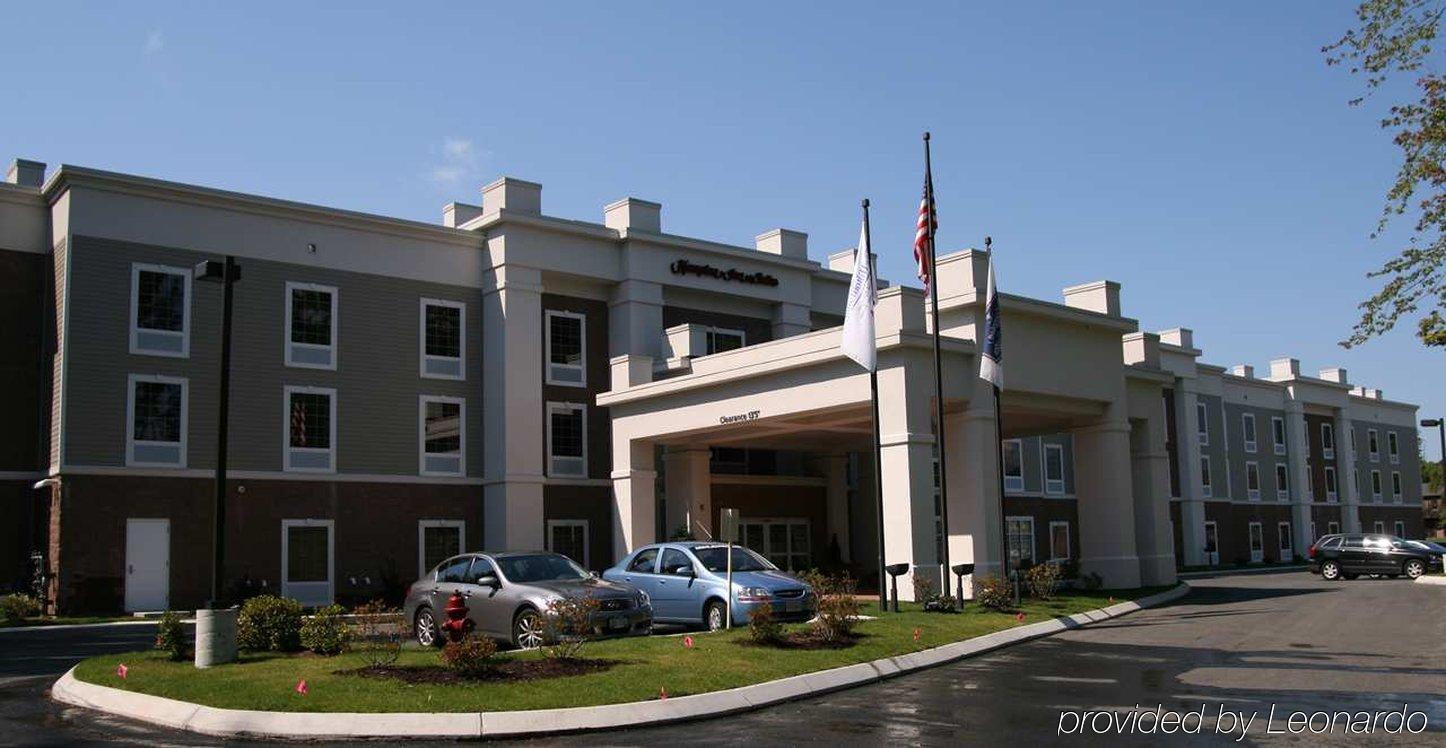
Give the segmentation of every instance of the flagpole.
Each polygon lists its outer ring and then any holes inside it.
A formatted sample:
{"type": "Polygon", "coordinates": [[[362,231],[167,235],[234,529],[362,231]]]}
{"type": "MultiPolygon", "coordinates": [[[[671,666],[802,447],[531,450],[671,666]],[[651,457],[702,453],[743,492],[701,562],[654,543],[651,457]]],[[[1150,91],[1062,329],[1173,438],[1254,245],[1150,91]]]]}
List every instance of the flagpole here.
{"type": "Polygon", "coordinates": [[[942,526],[941,579],[940,595],[949,587],[949,534],[944,412],[940,334],[940,319],[938,309],[938,292],[939,280],[936,263],[935,232],[935,205],[932,180],[930,134],[927,130],[923,135],[926,166],[926,214],[929,260],[929,281],[930,303],[933,322],[932,336],[935,374],[936,438],[939,490],[939,520],[942,526]]]}
{"type": "MultiPolygon", "coordinates": [[[[882,483],[880,425],[878,398],[877,360],[874,367],[869,370],[873,445],[873,481],[875,494],[878,560],[879,607],[881,613],[887,610],[884,541],[884,512],[882,483]]],[[[865,241],[861,250],[865,252],[863,260],[870,263],[870,279],[876,279],[876,269],[873,258],[869,214],[870,201],[866,198],[862,201],[863,225],[865,241]]],[[[855,255],[855,263],[862,259],[855,255]]],[[[870,343],[876,346],[876,340],[870,343]]]]}
{"type": "MultiPolygon", "coordinates": [[[[1001,580],[1007,579],[1007,519],[1005,509],[1004,459],[1002,443],[1002,412],[1000,387],[996,384],[992,384],[995,409],[995,423],[998,484],[998,503],[1001,525],[1000,548],[1001,580]]],[[[993,267],[992,238],[986,235],[984,242],[985,248],[989,255],[989,262],[993,267]]]]}

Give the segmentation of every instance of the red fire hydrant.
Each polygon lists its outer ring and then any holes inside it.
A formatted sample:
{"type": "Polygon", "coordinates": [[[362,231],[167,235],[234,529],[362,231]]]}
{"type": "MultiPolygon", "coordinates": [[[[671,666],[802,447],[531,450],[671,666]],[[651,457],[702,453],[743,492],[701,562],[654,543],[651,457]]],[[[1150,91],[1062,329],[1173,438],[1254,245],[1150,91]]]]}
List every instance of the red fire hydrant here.
{"type": "Polygon", "coordinates": [[[449,598],[444,609],[446,620],[440,625],[451,642],[460,642],[474,627],[474,622],[468,618],[468,608],[465,603],[464,597],[458,592],[453,592],[449,598]]]}

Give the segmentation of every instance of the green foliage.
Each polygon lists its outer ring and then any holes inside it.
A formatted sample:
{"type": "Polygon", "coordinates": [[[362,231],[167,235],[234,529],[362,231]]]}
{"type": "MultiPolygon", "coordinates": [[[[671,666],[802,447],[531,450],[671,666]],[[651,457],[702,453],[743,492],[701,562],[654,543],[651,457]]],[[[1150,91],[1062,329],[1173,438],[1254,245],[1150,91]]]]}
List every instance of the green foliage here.
{"type": "Polygon", "coordinates": [[[973,580],[974,599],[976,603],[985,608],[998,611],[1011,610],[1013,596],[1011,582],[1001,577],[993,575],[976,575],[973,580]]]}
{"type": "Polygon", "coordinates": [[[580,658],[586,643],[593,633],[593,618],[599,607],[599,601],[589,595],[574,597],[564,597],[553,600],[541,614],[544,630],[544,643],[541,649],[545,657],[559,659],[573,659],[580,658]]]}
{"type": "Polygon", "coordinates": [[[816,598],[817,614],[812,624],[816,635],[822,640],[828,642],[840,642],[851,638],[858,619],[860,606],[855,594],[855,581],[845,573],[835,574],[825,574],[816,570],[812,570],[801,575],[801,579],[812,588],[816,598]]]}
{"type": "Polygon", "coordinates": [[[38,616],[41,611],[40,601],[32,595],[21,593],[8,594],[0,597],[0,620],[10,624],[17,623],[27,618],[38,616]]]}
{"type": "Polygon", "coordinates": [[[242,606],[238,616],[237,631],[238,647],[249,650],[290,652],[300,649],[300,635],[302,608],[296,600],[269,595],[261,595],[247,600],[242,606]]]}
{"type": "Polygon", "coordinates": [[[1042,600],[1049,600],[1054,598],[1057,594],[1061,585],[1062,572],[1060,565],[1053,563],[1041,563],[1030,568],[1025,574],[1026,582],[1032,597],[1042,600]]]}
{"type": "Polygon", "coordinates": [[[749,615],[748,629],[751,640],[756,644],[763,645],[774,645],[782,640],[782,624],[775,618],[771,603],[763,602],[750,610],[749,615]]]}
{"type": "Polygon", "coordinates": [[[155,649],[167,652],[170,659],[174,661],[183,661],[189,658],[190,652],[185,626],[179,613],[172,611],[166,611],[159,620],[155,645],[155,649]]]}
{"type": "Polygon", "coordinates": [[[465,677],[477,677],[485,674],[494,664],[493,659],[498,650],[498,645],[493,639],[484,636],[468,635],[460,641],[445,644],[440,654],[441,661],[445,667],[465,677]]]}
{"type": "Polygon", "coordinates": [[[381,667],[393,664],[397,661],[407,629],[400,610],[389,605],[382,599],[357,606],[353,612],[356,617],[355,639],[351,646],[370,667],[381,667]]]}
{"type": "Polygon", "coordinates": [[[344,618],[345,610],[339,605],[334,604],[316,610],[313,615],[305,620],[299,631],[299,641],[303,647],[317,654],[328,656],[334,656],[347,649],[352,637],[352,633],[344,618]]]}

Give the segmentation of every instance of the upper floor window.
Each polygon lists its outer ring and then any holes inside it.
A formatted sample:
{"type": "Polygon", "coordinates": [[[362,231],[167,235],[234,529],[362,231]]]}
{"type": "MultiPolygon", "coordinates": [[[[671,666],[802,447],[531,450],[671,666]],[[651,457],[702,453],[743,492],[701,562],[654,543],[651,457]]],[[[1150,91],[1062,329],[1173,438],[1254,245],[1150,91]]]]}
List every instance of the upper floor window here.
{"type": "Polygon", "coordinates": [[[1004,487],[1006,491],[1024,491],[1022,456],[1022,441],[1017,439],[1002,441],[1004,473],[1004,487]]]}
{"type": "Polygon", "coordinates": [[[283,468],[288,471],[333,472],[335,467],[336,417],[336,389],[286,385],[284,389],[284,400],[286,407],[286,442],[284,451],[283,468]]]}
{"type": "Polygon", "coordinates": [[[1329,465],[1324,468],[1324,481],[1327,501],[1336,501],[1338,496],[1338,490],[1337,477],[1335,469],[1329,465]]]}
{"type": "Polygon", "coordinates": [[[136,263],[132,265],[130,342],[129,353],[186,358],[189,353],[189,338],[191,275],[188,269],[136,263]]]}
{"type": "Polygon", "coordinates": [[[709,328],[705,334],[705,355],[743,348],[746,344],[745,332],[741,330],[718,328],[709,328]]]}
{"type": "Polygon", "coordinates": [[[1403,497],[1402,482],[1401,473],[1392,471],[1392,489],[1393,503],[1402,503],[1403,497]]]}
{"type": "Polygon", "coordinates": [[[1213,492],[1210,465],[1210,460],[1208,456],[1202,456],[1200,459],[1200,470],[1202,485],[1202,497],[1209,498],[1213,496],[1213,492]]]}
{"type": "Polygon", "coordinates": [[[336,345],[338,293],[335,287],[289,281],[286,285],[286,341],[285,362],[287,366],[326,369],[337,369],[336,345]]]}
{"type": "Polygon", "coordinates": [[[1286,431],[1284,419],[1280,417],[1272,417],[1272,428],[1273,450],[1276,455],[1282,455],[1286,454],[1286,431]]]}
{"type": "Polygon", "coordinates": [[[586,359],[585,325],[586,319],[582,314],[563,311],[548,310],[545,314],[547,368],[546,380],[547,384],[586,387],[585,363],[586,359]]]}
{"type": "Polygon", "coordinates": [[[1388,431],[1387,436],[1388,452],[1391,463],[1396,464],[1400,462],[1399,444],[1397,431],[1388,431]]]}
{"type": "Polygon", "coordinates": [[[1333,424],[1329,423],[1321,423],[1322,456],[1327,460],[1335,458],[1335,445],[1333,424]]]}
{"type": "Polygon", "coordinates": [[[1368,452],[1370,460],[1374,462],[1379,460],[1379,440],[1377,430],[1373,429],[1367,429],[1368,452]]]}
{"type": "Polygon", "coordinates": [[[1063,446],[1058,444],[1044,444],[1044,453],[1045,493],[1050,494],[1065,494],[1065,485],[1063,451],[1063,446]]]}
{"type": "Polygon", "coordinates": [[[422,395],[419,400],[420,404],[421,475],[459,476],[465,473],[465,402],[462,398],[422,395]]]}
{"type": "Polygon", "coordinates": [[[1370,482],[1372,493],[1372,498],[1374,502],[1380,502],[1382,498],[1382,484],[1380,470],[1372,470],[1370,473],[1370,482]]]}
{"type": "Polygon", "coordinates": [[[1246,462],[1246,480],[1247,496],[1250,501],[1258,501],[1261,496],[1259,471],[1257,462],[1246,462]]]}
{"type": "Polygon", "coordinates": [[[465,303],[425,298],[421,300],[420,336],[422,348],[421,352],[420,373],[422,377],[459,380],[465,378],[465,303]]]}
{"type": "Polygon", "coordinates": [[[1209,442],[1208,415],[1208,409],[1204,403],[1197,402],[1197,432],[1200,446],[1208,446],[1209,442]]]}
{"type": "Polygon", "coordinates": [[[1245,412],[1242,416],[1242,429],[1244,441],[1244,450],[1248,453],[1255,453],[1257,449],[1257,439],[1256,420],[1254,414],[1245,412]]]}
{"type": "Polygon", "coordinates": [[[126,465],[135,466],[186,467],[186,452],[188,383],[186,379],[155,375],[133,375],[128,378],[126,465]]]}
{"type": "Polygon", "coordinates": [[[1289,473],[1287,465],[1283,463],[1277,463],[1275,467],[1276,487],[1276,495],[1278,500],[1283,501],[1288,500],[1289,496],[1289,484],[1288,475],[1289,473]]]}
{"type": "Polygon", "coordinates": [[[547,410],[548,475],[555,477],[587,477],[586,457],[586,410],[584,404],[572,403],[548,402],[547,410]]]}

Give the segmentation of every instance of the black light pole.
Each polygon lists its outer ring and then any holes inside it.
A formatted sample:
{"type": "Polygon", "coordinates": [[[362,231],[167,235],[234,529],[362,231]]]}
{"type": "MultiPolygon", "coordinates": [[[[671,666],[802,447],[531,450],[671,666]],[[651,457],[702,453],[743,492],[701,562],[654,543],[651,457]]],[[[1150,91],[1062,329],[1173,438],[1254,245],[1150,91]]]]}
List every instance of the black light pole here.
{"type": "Polygon", "coordinates": [[[223,290],[221,329],[221,351],[218,396],[217,447],[214,484],[213,563],[209,609],[218,610],[226,607],[224,587],[225,529],[225,507],[227,470],[229,391],[232,319],[233,313],[233,285],[240,277],[240,269],[233,256],[227,255],[223,262],[209,260],[196,264],[195,273],[196,280],[221,283],[223,290]]]}
{"type": "MultiPolygon", "coordinates": [[[[1446,419],[1440,418],[1433,419],[1422,419],[1419,424],[1424,428],[1437,428],[1440,441],[1441,453],[1439,478],[1443,487],[1443,494],[1446,494],[1446,419]]],[[[1446,506],[1446,501],[1442,501],[1438,507],[1438,514],[1441,506],[1446,506]]],[[[1440,520],[1438,515],[1438,524],[1440,520]]]]}

